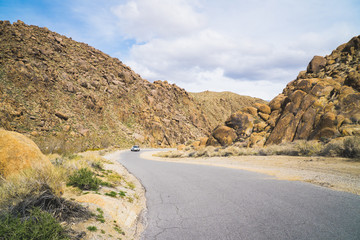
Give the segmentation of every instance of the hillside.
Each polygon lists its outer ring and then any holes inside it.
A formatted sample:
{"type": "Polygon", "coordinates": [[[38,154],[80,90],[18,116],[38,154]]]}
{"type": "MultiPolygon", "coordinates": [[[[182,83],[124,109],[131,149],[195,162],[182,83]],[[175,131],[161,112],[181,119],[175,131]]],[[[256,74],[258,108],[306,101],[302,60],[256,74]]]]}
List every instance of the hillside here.
{"type": "Polygon", "coordinates": [[[188,93],[194,98],[195,102],[199,104],[203,111],[209,121],[210,127],[212,129],[226,120],[228,116],[235,112],[244,107],[250,106],[254,106],[255,103],[265,103],[267,102],[261,99],[248,96],[244,96],[240,95],[230,92],[219,92],[203,91],[205,92],[193,93],[188,93]]]}
{"type": "Polygon", "coordinates": [[[0,127],[5,129],[19,132],[31,137],[44,152],[76,151],[106,147],[112,145],[127,146],[136,142],[148,146],[172,146],[209,133],[209,123],[202,111],[185,90],[173,84],[169,84],[165,81],[157,81],[153,83],[143,79],[120,61],[86,44],[78,42],[44,28],[27,25],[20,21],[11,24],[7,21],[0,21],[0,127]]]}
{"type": "Polygon", "coordinates": [[[244,108],[230,116],[222,127],[215,129],[211,135],[208,144],[213,145],[219,144],[224,145],[234,142],[244,142],[249,146],[269,144],[276,144],[298,140],[316,140],[329,141],[334,138],[338,138],[346,136],[360,136],[360,36],[353,38],[347,43],[340,46],[329,55],[324,57],[315,56],[308,65],[306,70],[299,73],[298,77],[287,85],[283,92],[277,96],[266,105],[259,104],[254,108],[244,108]]]}
{"type": "Polygon", "coordinates": [[[156,81],[152,83],[142,78],[119,60],[108,55],[84,43],[78,42],[44,28],[26,25],[21,20],[12,24],[7,21],[0,21],[0,128],[23,133],[35,141],[44,152],[70,152],[108,147],[112,145],[126,147],[135,143],[145,146],[157,147],[174,146],[209,134],[212,129],[228,115],[242,107],[262,100],[230,93],[209,93],[189,94],[183,89],[166,81],[156,81]]]}

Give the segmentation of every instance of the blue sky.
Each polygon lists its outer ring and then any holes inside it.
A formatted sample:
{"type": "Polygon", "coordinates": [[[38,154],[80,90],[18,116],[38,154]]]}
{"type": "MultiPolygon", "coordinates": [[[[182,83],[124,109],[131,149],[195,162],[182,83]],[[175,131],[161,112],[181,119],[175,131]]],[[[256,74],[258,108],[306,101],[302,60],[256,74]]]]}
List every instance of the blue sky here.
{"type": "Polygon", "coordinates": [[[287,83],[295,79],[299,71],[306,69],[308,63],[314,55],[326,55],[341,44],[360,34],[360,4],[358,0],[304,0],[300,1],[278,0],[227,0],[221,1],[211,0],[42,0],[0,0],[0,19],[13,22],[19,19],[30,25],[46,26],[51,30],[88,44],[122,61],[147,80],[166,80],[190,91],[231,91],[241,94],[271,99],[281,92],[287,83]]]}

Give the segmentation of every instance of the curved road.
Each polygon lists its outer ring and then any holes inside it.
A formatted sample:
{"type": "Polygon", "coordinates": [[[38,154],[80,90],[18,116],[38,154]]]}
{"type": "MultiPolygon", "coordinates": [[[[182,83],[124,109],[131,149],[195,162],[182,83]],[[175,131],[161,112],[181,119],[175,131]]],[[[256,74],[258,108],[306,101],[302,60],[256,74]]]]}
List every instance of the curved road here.
{"type": "Polygon", "coordinates": [[[360,196],[347,193],[334,191],[329,189],[301,182],[277,180],[266,175],[234,169],[199,165],[153,161],[140,158],[140,153],[130,152],[121,153],[119,161],[131,172],[140,179],[146,189],[147,204],[148,208],[147,219],[148,225],[141,239],[150,240],[172,240],[189,239],[193,240],[228,239],[249,239],[253,240],[262,239],[307,239],[342,239],[351,240],[360,239],[360,196]]]}

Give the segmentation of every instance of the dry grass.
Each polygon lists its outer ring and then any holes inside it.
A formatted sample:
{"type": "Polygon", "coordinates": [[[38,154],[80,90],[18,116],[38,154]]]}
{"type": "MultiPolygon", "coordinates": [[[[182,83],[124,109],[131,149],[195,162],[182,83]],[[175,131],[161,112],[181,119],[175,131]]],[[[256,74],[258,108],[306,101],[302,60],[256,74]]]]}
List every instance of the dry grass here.
{"type": "Polygon", "coordinates": [[[66,172],[64,169],[57,167],[47,167],[37,166],[32,169],[28,169],[24,171],[20,174],[11,176],[5,180],[4,178],[0,183],[0,208],[3,208],[7,206],[11,206],[21,201],[27,197],[31,195],[35,195],[40,193],[45,189],[51,189],[55,194],[59,196],[63,193],[64,189],[64,185],[66,176],[66,172]]]}
{"type": "Polygon", "coordinates": [[[289,143],[285,143],[277,145],[272,145],[259,148],[248,148],[234,145],[226,147],[216,147],[210,146],[196,150],[196,149],[189,147],[182,151],[177,150],[166,152],[160,152],[154,156],[161,157],[175,158],[202,157],[217,157],[238,156],[257,155],[264,156],[277,155],[300,156],[319,156],[342,157],[352,158],[357,161],[360,160],[360,136],[354,136],[352,137],[348,137],[333,140],[328,143],[324,143],[319,141],[312,141],[300,140],[289,143]]]}
{"type": "MultiPolygon", "coordinates": [[[[49,189],[58,196],[62,195],[65,188],[65,184],[73,173],[83,168],[87,168],[91,169],[97,173],[101,172],[103,164],[108,163],[108,161],[99,156],[89,154],[85,156],[73,154],[63,156],[56,154],[52,154],[47,156],[54,166],[47,167],[41,166],[36,166],[31,169],[27,169],[18,174],[5,179],[0,179],[0,208],[4,208],[12,206],[25,199],[29,196],[38,194],[46,189],[49,189]]],[[[118,174],[112,173],[107,176],[113,183],[119,183],[122,177],[118,174]]]]}

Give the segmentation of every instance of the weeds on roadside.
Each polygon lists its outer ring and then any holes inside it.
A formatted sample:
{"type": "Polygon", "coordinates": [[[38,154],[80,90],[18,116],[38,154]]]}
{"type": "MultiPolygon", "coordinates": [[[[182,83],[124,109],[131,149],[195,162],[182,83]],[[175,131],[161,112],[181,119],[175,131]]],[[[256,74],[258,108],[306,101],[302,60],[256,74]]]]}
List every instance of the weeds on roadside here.
{"type": "Polygon", "coordinates": [[[46,188],[50,188],[58,197],[63,193],[64,182],[65,178],[65,172],[61,168],[48,166],[40,166],[40,165],[31,169],[27,169],[23,171],[19,174],[11,176],[6,179],[0,180],[0,208],[5,208],[8,206],[12,206],[23,200],[25,198],[30,195],[34,195],[38,194],[46,188]]]}
{"type": "Polygon", "coordinates": [[[342,157],[351,158],[356,160],[360,160],[360,136],[354,136],[352,137],[346,137],[342,139],[334,140],[328,142],[299,140],[293,142],[261,147],[248,148],[234,145],[226,147],[216,147],[210,146],[196,150],[192,148],[188,148],[183,151],[178,151],[178,150],[166,152],[161,152],[154,156],[161,157],[180,158],[193,157],[191,158],[201,157],[224,157],[233,156],[256,155],[266,156],[271,155],[309,156],[321,156],[342,157]]]}
{"type": "Polygon", "coordinates": [[[92,171],[87,168],[83,168],[79,170],[74,172],[73,174],[69,176],[69,179],[67,183],[70,186],[78,187],[82,190],[94,190],[94,191],[98,190],[101,182],[101,180],[95,176],[95,175],[92,171]]]}

